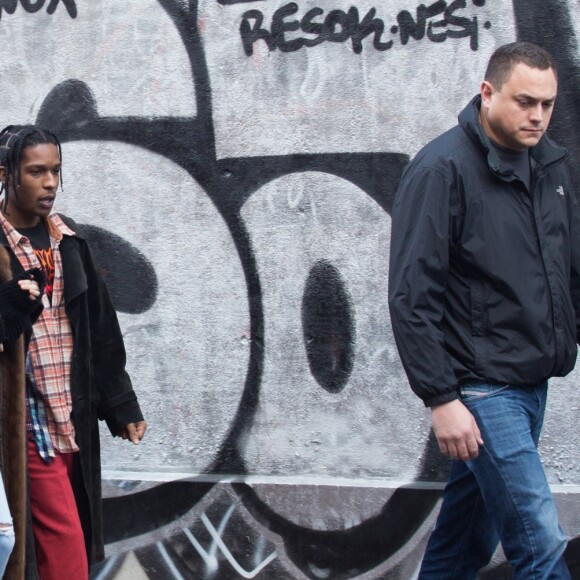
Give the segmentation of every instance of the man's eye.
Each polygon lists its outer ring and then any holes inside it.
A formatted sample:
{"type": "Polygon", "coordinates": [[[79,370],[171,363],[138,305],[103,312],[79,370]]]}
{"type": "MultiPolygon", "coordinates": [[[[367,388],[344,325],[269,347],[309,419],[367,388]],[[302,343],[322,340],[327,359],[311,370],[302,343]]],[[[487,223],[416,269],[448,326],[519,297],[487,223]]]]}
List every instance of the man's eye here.
{"type": "Polygon", "coordinates": [[[519,102],[520,106],[525,107],[527,107],[529,105],[529,101],[525,100],[520,100],[519,102]]]}
{"type": "Polygon", "coordinates": [[[547,103],[543,103],[543,108],[546,109],[551,109],[553,106],[553,102],[545,102],[547,103]]]}

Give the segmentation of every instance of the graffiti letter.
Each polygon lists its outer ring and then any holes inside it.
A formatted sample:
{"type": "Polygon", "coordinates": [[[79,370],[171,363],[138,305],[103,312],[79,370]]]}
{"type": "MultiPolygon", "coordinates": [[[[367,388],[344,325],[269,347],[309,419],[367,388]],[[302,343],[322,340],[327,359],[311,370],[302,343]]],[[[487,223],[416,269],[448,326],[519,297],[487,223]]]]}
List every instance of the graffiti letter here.
{"type": "Polygon", "coordinates": [[[323,14],[325,12],[320,8],[313,8],[306,13],[302,19],[301,24],[301,28],[305,33],[318,35],[318,38],[312,39],[304,39],[304,44],[309,47],[317,45],[325,41],[322,36],[324,31],[324,24],[312,22],[314,18],[323,14]]]}
{"type": "Polygon", "coordinates": [[[272,21],[271,33],[278,47],[284,52],[292,52],[301,48],[304,44],[304,39],[300,38],[289,41],[285,40],[284,35],[286,31],[297,31],[300,27],[300,23],[296,20],[289,22],[284,22],[284,18],[294,15],[298,10],[298,6],[294,1],[278,9],[274,14],[272,21]]]}
{"type": "Polygon", "coordinates": [[[354,15],[356,19],[355,25],[358,24],[358,12],[355,7],[355,13],[352,13],[352,7],[348,14],[341,10],[332,10],[327,16],[324,23],[325,29],[324,38],[329,41],[338,43],[346,41],[350,37],[352,32],[351,23],[351,19],[354,15]],[[335,31],[337,25],[341,27],[339,32],[335,31]]]}
{"type": "Polygon", "coordinates": [[[2,10],[7,10],[5,11],[9,14],[13,14],[15,12],[17,5],[17,0],[0,0],[0,20],[2,15],[2,10]]]}
{"type": "Polygon", "coordinates": [[[29,13],[34,13],[40,10],[44,5],[44,0],[21,0],[21,4],[25,11],[29,13]]]}
{"type": "Polygon", "coordinates": [[[75,18],[77,17],[77,9],[76,5],[75,0],[52,0],[47,9],[48,14],[53,14],[55,11],[60,1],[63,3],[70,17],[75,18]]]}
{"type": "Polygon", "coordinates": [[[470,48],[474,51],[478,49],[478,28],[477,17],[474,17],[471,21],[469,18],[454,16],[453,12],[458,9],[465,8],[466,4],[465,0],[455,0],[445,11],[445,18],[450,25],[456,26],[461,28],[464,30],[449,30],[447,35],[451,38],[461,38],[466,36],[470,36],[470,48]]]}
{"type": "Polygon", "coordinates": [[[443,12],[448,4],[443,0],[439,0],[430,6],[420,5],[417,9],[417,20],[415,21],[409,11],[403,10],[397,15],[397,19],[400,30],[401,43],[406,46],[411,36],[416,40],[420,40],[424,37],[427,18],[432,17],[443,12]]]}
{"type": "Polygon", "coordinates": [[[434,32],[433,28],[443,28],[447,26],[447,21],[444,19],[434,22],[430,21],[427,28],[427,36],[432,42],[436,42],[438,43],[446,41],[448,31],[444,31],[439,33],[434,32]]]}
{"type": "MultiPolygon", "coordinates": [[[[357,54],[362,53],[362,40],[367,36],[374,32],[373,45],[377,50],[382,51],[390,49],[393,45],[393,41],[383,42],[380,40],[385,28],[384,23],[381,19],[375,18],[376,10],[375,8],[371,8],[355,31],[352,36],[352,41],[353,51],[357,54]]],[[[358,12],[357,14],[357,22],[358,20],[358,12]]]]}
{"type": "Polygon", "coordinates": [[[260,28],[263,22],[263,14],[258,10],[249,10],[243,14],[240,26],[240,32],[245,54],[250,57],[253,53],[253,44],[259,40],[265,40],[270,52],[276,49],[275,43],[268,30],[260,28]],[[254,21],[253,28],[250,23],[250,20],[254,21]]]}

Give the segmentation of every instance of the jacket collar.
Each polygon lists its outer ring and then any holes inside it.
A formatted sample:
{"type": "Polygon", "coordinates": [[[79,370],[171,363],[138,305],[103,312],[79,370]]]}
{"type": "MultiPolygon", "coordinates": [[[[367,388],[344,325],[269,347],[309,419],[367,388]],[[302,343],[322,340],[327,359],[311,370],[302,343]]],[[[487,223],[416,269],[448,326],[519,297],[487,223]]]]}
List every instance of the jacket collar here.
{"type": "MultiPolygon", "coordinates": [[[[471,140],[481,149],[485,152],[490,169],[501,177],[506,177],[511,176],[511,173],[503,167],[500,159],[492,145],[479,120],[480,109],[481,105],[481,95],[476,95],[468,104],[458,116],[459,125],[463,128],[471,140]]],[[[560,161],[568,157],[568,151],[564,148],[558,145],[545,134],[537,145],[529,149],[530,155],[536,166],[544,167],[560,161]]]]}

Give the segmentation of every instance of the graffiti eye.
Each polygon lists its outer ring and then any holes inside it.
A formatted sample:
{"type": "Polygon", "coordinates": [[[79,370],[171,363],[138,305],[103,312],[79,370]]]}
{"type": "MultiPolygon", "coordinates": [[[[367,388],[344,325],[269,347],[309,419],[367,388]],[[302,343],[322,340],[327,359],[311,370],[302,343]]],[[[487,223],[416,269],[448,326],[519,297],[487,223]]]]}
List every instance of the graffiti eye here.
{"type": "Polygon", "coordinates": [[[313,266],[306,282],[302,305],[302,321],[306,351],[311,372],[322,388],[331,393],[339,393],[345,386],[353,369],[355,328],[350,299],[344,282],[337,268],[326,260],[321,260],[313,266]]]}

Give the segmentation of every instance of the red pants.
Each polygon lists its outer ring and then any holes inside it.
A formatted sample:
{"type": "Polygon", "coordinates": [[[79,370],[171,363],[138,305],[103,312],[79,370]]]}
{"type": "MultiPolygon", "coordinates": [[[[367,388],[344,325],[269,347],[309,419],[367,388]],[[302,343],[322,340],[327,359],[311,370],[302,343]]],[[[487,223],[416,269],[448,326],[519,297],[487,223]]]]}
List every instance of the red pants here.
{"type": "Polygon", "coordinates": [[[30,480],[30,497],[33,533],[35,542],[37,565],[41,580],[86,580],[88,576],[88,564],[84,537],[71,483],[73,460],[73,453],[58,454],[51,463],[46,463],[40,458],[33,441],[28,441],[28,464],[30,480]]]}

